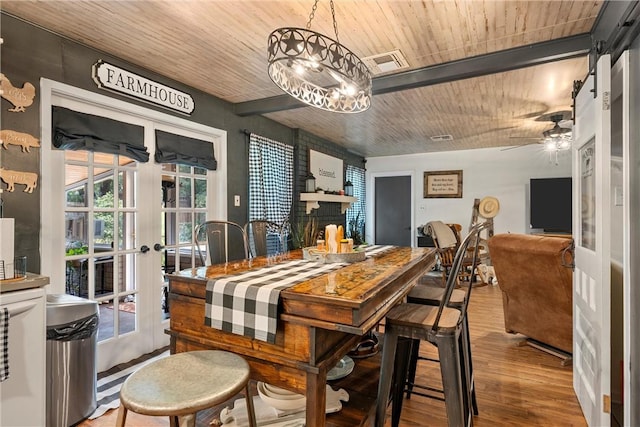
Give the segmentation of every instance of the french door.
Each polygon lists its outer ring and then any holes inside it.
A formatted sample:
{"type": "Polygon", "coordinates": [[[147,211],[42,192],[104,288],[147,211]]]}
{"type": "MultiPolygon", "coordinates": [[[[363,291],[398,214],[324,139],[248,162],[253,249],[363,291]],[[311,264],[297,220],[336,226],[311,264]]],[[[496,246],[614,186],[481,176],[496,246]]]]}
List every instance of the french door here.
{"type": "Polygon", "coordinates": [[[43,178],[41,231],[42,273],[51,277],[49,293],[67,293],[98,302],[100,317],[98,336],[97,369],[101,371],[168,344],[169,340],[164,331],[168,326],[169,316],[165,274],[197,265],[192,238],[192,229],[207,217],[226,218],[226,171],[225,132],[44,79],[41,83],[42,98],[41,115],[44,129],[50,128],[52,105],[144,127],[144,143],[150,155],[150,162],[142,163],[125,156],[85,151],[56,150],[51,148],[50,131],[42,134],[42,174],[43,178]],[[218,169],[214,171],[183,165],[154,163],[155,130],[212,142],[218,161],[218,169]]]}
{"type": "Polygon", "coordinates": [[[597,63],[595,76],[589,75],[575,100],[576,116],[573,156],[573,232],[575,247],[574,291],[573,295],[574,307],[574,388],[586,419],[590,426],[610,426],[610,335],[611,288],[610,283],[610,205],[611,95],[611,67],[609,55],[603,55],[597,63]]]}

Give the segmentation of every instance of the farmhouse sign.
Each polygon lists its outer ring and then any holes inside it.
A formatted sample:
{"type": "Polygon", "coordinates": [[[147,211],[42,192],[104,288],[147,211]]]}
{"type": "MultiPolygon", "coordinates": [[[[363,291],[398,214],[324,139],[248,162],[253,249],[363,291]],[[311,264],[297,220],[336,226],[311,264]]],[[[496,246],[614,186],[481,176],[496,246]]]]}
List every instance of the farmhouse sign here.
{"type": "Polygon", "coordinates": [[[92,76],[98,87],[111,90],[174,110],[191,115],[195,107],[193,98],[188,94],[177,90],[100,60],[92,68],[92,76]]]}

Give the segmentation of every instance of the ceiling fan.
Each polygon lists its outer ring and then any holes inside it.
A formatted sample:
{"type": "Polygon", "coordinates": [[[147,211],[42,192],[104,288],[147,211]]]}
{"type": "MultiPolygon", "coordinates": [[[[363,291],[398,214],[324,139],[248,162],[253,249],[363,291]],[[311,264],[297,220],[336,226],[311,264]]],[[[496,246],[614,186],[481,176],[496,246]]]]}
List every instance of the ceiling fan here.
{"type": "Polygon", "coordinates": [[[571,111],[561,111],[544,115],[539,117],[536,121],[552,121],[553,127],[543,131],[542,138],[538,137],[511,137],[516,138],[532,139],[532,142],[527,143],[505,148],[500,151],[503,151],[518,148],[536,143],[544,145],[545,150],[552,152],[567,150],[571,147],[572,133],[572,125],[573,123],[571,119],[565,119],[565,117],[570,117],[571,111]]]}

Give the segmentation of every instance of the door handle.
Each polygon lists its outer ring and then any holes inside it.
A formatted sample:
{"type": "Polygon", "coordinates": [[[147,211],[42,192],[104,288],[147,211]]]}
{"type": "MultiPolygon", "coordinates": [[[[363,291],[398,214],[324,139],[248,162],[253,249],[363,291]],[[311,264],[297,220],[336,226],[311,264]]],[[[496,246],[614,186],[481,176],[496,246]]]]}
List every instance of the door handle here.
{"type": "Polygon", "coordinates": [[[151,249],[146,245],[142,245],[144,246],[141,246],[140,250],[143,254],[148,252],[151,249]]]}
{"type": "Polygon", "coordinates": [[[154,247],[154,250],[159,252],[160,251],[164,249],[166,247],[158,243],[155,243],[153,249],[154,247]]]}

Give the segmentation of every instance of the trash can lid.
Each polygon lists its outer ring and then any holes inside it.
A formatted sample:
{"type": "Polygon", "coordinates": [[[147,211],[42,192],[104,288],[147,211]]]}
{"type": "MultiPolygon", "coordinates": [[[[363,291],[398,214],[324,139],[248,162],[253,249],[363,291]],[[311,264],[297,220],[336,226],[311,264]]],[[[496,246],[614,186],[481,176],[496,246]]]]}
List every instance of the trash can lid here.
{"type": "Polygon", "coordinates": [[[46,310],[47,326],[57,326],[76,321],[98,313],[98,302],[72,295],[62,294],[47,294],[46,310]]]}

